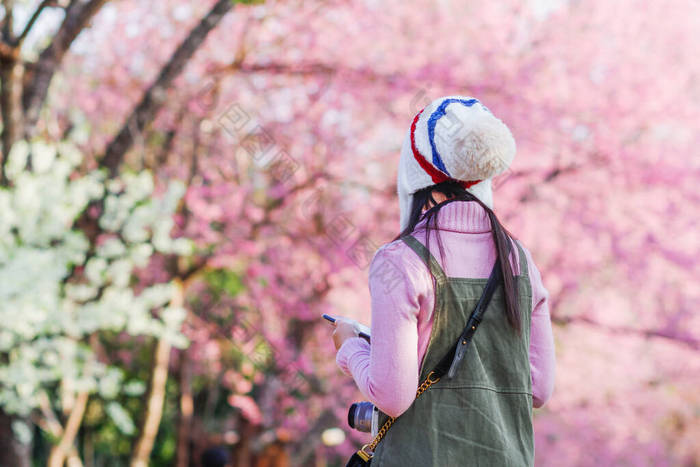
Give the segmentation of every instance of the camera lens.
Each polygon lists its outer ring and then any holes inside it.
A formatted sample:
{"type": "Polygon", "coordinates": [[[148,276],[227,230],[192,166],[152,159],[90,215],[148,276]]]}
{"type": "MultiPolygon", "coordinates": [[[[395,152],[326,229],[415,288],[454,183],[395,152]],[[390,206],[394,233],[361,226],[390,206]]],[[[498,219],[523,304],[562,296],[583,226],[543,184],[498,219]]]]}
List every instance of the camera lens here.
{"type": "Polygon", "coordinates": [[[362,432],[371,432],[372,418],[374,406],[371,402],[365,401],[353,403],[350,407],[348,413],[348,423],[350,427],[362,432]]]}
{"type": "Polygon", "coordinates": [[[357,403],[353,403],[350,408],[348,412],[348,423],[350,427],[354,429],[355,427],[354,419],[355,417],[355,412],[357,408],[358,404],[357,403]]]}

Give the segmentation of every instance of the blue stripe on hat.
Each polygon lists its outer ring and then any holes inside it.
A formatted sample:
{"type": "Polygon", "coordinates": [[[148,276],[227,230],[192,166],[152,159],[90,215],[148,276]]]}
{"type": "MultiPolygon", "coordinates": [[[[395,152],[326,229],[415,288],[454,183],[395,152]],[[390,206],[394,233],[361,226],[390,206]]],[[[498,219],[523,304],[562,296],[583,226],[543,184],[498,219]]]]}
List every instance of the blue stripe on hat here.
{"type": "Polygon", "coordinates": [[[442,117],[446,115],[446,107],[451,103],[457,102],[469,107],[470,107],[476,103],[481,103],[476,99],[470,99],[448,98],[443,100],[436,110],[431,115],[428,120],[428,128],[429,140],[432,151],[432,164],[435,166],[446,174],[451,177],[444,164],[438,152],[434,141],[435,127],[438,120],[442,117]]]}

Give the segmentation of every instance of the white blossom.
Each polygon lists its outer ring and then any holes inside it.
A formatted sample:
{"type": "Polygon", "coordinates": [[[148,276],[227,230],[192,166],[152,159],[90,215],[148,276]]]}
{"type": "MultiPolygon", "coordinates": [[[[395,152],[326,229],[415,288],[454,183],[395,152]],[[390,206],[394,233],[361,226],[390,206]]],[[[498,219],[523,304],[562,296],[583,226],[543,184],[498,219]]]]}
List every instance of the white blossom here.
{"type": "MultiPolygon", "coordinates": [[[[129,173],[109,181],[102,170],[77,176],[73,173],[82,161],[80,151],[70,143],[49,144],[38,140],[30,143],[19,141],[12,148],[6,166],[11,187],[0,189],[0,351],[6,356],[0,363],[0,407],[10,413],[26,415],[37,406],[40,394],[59,386],[61,391],[97,391],[103,399],[113,399],[121,392],[137,396],[145,391],[145,383],[135,380],[123,387],[123,372],[99,362],[88,343],[88,337],[95,333],[112,332],[151,336],[167,340],[178,347],[188,343],[179,330],[186,310],[168,306],[174,291],[172,284],[155,284],[136,293],[133,288],[135,269],[146,267],[155,252],[182,255],[191,254],[193,244],[189,239],[172,239],[173,215],[186,189],[182,183],[172,183],[157,197],[151,172],[129,173]],[[103,232],[93,252],[87,235],[74,226],[92,201],[99,201],[104,195],[103,210],[98,221],[103,232]],[[33,170],[26,170],[28,157],[33,170]]],[[[120,404],[108,403],[107,413],[125,434],[133,429],[133,423],[120,404]]]]}

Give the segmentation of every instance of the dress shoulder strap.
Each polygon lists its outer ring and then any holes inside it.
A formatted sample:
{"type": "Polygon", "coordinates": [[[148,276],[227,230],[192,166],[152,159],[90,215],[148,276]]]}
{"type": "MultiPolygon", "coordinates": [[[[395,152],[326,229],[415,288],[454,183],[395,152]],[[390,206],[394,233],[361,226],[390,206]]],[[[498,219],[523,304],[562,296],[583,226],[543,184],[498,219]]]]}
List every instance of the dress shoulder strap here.
{"type": "Polygon", "coordinates": [[[418,240],[413,236],[409,234],[401,237],[401,240],[405,242],[423,261],[429,269],[438,282],[441,283],[446,281],[447,277],[440,265],[429,250],[418,240]]]}

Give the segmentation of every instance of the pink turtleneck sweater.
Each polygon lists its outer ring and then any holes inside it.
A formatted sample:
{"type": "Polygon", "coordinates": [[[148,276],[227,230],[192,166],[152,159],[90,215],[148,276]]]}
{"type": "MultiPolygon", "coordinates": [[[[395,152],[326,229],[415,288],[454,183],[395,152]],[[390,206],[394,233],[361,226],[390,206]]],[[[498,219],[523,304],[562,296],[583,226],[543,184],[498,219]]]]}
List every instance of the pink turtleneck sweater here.
{"type": "MultiPolygon", "coordinates": [[[[347,339],[337,352],[336,361],[343,373],[353,377],[362,394],[388,415],[397,417],[411,406],[419,383],[419,369],[426,352],[433,322],[434,292],[432,279],[426,265],[403,241],[397,240],[378,249],[370,265],[369,286],[371,297],[371,345],[359,337],[347,339]]],[[[448,277],[488,278],[496,258],[488,216],[478,203],[471,201],[455,201],[443,206],[438,215],[438,226],[443,244],[446,264],[440,264],[448,277]]],[[[549,399],[553,391],[555,371],[555,352],[548,303],[548,294],[529,251],[524,247],[532,289],[532,307],[529,354],[534,407],[539,408],[549,399]]],[[[437,261],[442,262],[434,230],[430,240],[430,250],[437,261]]],[[[419,229],[426,224],[424,220],[415,227],[414,236],[425,245],[425,231],[419,229]]],[[[510,256],[514,271],[519,272],[518,255],[510,256]]]]}

